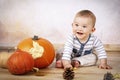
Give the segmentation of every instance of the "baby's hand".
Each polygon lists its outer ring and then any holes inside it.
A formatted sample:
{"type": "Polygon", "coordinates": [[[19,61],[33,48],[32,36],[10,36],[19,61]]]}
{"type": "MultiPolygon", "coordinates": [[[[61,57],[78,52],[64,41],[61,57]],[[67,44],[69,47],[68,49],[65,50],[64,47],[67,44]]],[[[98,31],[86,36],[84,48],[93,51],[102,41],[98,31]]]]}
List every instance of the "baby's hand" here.
{"type": "Polygon", "coordinates": [[[72,66],[69,60],[62,60],[64,69],[68,68],[72,68],[72,66]]]}
{"type": "Polygon", "coordinates": [[[113,68],[106,64],[100,64],[98,67],[98,68],[103,69],[111,69],[113,68]]]}
{"type": "Polygon", "coordinates": [[[66,64],[65,66],[64,64],[64,69],[69,68],[73,68],[71,64],[66,64]]]}

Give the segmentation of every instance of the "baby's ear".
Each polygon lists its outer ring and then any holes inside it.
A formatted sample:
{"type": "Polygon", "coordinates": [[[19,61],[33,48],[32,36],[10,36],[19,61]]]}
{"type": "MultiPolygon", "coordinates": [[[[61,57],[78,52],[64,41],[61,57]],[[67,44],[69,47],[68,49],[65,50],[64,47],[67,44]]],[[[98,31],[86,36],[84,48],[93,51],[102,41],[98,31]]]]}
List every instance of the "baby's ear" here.
{"type": "Polygon", "coordinates": [[[92,31],[93,33],[96,29],[94,26],[92,29],[92,31]]]}

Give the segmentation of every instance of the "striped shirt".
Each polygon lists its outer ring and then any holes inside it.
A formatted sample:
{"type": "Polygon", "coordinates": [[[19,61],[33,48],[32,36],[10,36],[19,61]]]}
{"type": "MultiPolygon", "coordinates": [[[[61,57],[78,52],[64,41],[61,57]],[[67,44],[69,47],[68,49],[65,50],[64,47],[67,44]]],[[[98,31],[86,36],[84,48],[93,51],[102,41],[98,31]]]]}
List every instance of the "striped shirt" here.
{"type": "Polygon", "coordinates": [[[107,56],[104,48],[102,43],[97,37],[92,34],[90,35],[88,40],[87,40],[85,44],[84,42],[84,44],[79,41],[78,38],[77,39],[74,35],[70,34],[72,35],[69,35],[66,43],[65,44],[63,54],[62,59],[70,60],[71,58],[78,57],[89,54],[93,53],[94,50],[96,52],[99,59],[103,58],[107,58],[107,56]]]}

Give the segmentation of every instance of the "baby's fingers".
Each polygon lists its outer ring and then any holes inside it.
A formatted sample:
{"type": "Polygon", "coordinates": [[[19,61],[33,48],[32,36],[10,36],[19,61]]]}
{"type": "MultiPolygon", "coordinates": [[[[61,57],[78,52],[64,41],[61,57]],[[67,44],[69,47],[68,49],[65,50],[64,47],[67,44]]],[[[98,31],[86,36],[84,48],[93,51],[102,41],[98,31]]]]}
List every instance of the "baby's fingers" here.
{"type": "Polygon", "coordinates": [[[98,66],[98,68],[102,69],[106,69],[106,67],[104,66],[98,66]]]}
{"type": "Polygon", "coordinates": [[[106,68],[107,69],[111,69],[113,68],[107,65],[106,68]]]}
{"type": "Polygon", "coordinates": [[[103,69],[113,69],[111,67],[107,65],[108,66],[100,66],[99,64],[98,68],[103,69]]]}

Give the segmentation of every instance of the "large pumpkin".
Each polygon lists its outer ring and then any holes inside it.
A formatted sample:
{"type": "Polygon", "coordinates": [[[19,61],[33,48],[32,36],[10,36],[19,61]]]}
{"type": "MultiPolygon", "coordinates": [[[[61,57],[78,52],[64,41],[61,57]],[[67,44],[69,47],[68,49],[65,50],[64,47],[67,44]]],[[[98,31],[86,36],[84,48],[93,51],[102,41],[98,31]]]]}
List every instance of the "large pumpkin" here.
{"type": "Polygon", "coordinates": [[[11,72],[13,74],[24,74],[32,70],[34,66],[34,60],[32,56],[27,52],[19,50],[16,50],[9,58],[7,62],[7,64],[9,72],[11,72]]]}
{"type": "Polygon", "coordinates": [[[51,42],[46,39],[42,38],[38,38],[38,36],[34,36],[34,38],[29,38],[25,39],[18,44],[17,48],[22,50],[25,51],[29,52],[31,55],[32,53],[32,55],[34,59],[34,67],[40,68],[44,68],[49,66],[53,61],[55,56],[55,51],[53,46],[51,42]]]}

